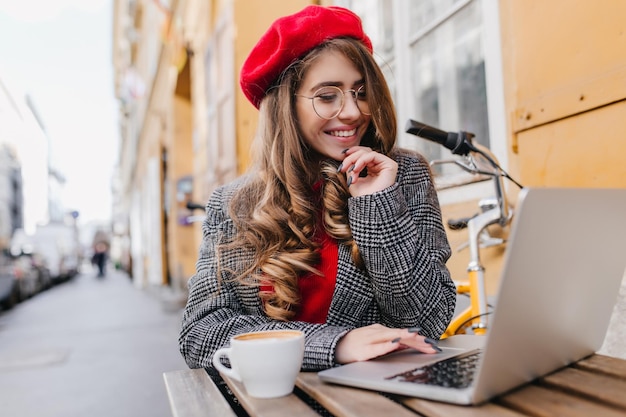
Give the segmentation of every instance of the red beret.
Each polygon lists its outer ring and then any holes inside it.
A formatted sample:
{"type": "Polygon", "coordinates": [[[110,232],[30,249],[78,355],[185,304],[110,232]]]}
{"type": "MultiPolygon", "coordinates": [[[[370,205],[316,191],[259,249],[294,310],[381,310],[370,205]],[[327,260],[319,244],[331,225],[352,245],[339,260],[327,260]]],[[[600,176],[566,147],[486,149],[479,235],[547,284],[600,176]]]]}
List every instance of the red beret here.
{"type": "Polygon", "coordinates": [[[323,6],[311,5],[294,14],[277,19],[260,39],[249,55],[242,67],[240,77],[240,85],[244,93],[253,105],[258,108],[267,91],[276,81],[279,76],[289,65],[309,51],[328,40],[341,37],[350,37],[361,41],[372,53],[372,44],[368,36],[364,33],[360,18],[350,10],[336,6],[323,6]]]}

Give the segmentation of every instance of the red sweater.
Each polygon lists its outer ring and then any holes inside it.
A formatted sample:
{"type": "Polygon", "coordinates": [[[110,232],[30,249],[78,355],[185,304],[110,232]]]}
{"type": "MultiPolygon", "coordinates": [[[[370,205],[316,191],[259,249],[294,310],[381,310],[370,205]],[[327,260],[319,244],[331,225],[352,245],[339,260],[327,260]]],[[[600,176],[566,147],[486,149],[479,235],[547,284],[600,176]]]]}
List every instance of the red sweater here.
{"type": "Polygon", "coordinates": [[[324,275],[306,274],[298,279],[298,284],[300,291],[302,301],[294,320],[315,323],[325,323],[332,299],[336,281],[338,258],[338,247],[337,242],[328,235],[322,227],[321,231],[316,234],[315,240],[321,243],[320,253],[321,257],[320,262],[316,267],[324,275]]]}
{"type": "MultiPolygon", "coordinates": [[[[312,273],[308,273],[298,278],[298,283],[301,299],[301,303],[293,320],[296,321],[303,321],[311,323],[325,323],[332,299],[336,281],[338,258],[338,246],[336,241],[330,237],[322,226],[318,231],[314,237],[314,241],[321,243],[320,252],[320,263],[314,266],[324,275],[320,276],[312,273]]],[[[271,284],[260,286],[260,291],[267,292],[273,291],[271,284]]]]}

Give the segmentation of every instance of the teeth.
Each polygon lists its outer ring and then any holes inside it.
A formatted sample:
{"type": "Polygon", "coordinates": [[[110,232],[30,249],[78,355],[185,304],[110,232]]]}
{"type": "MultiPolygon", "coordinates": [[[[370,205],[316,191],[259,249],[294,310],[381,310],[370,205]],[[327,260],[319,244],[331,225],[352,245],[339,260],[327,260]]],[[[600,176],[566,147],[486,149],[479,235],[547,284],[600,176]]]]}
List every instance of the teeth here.
{"type": "Polygon", "coordinates": [[[346,130],[340,131],[331,131],[330,134],[334,136],[342,137],[346,137],[354,135],[356,133],[356,129],[351,129],[353,130],[345,131],[346,130]]]}

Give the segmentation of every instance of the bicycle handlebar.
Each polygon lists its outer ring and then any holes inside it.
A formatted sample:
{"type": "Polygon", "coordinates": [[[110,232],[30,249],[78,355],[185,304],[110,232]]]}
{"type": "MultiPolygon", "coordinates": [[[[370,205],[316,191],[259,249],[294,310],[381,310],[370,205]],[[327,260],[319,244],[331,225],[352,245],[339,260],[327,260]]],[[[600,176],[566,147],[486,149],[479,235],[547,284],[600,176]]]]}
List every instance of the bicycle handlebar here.
{"type": "Polygon", "coordinates": [[[406,126],[406,132],[432,141],[442,145],[454,154],[463,155],[467,155],[475,149],[470,140],[475,136],[471,133],[462,131],[457,133],[453,132],[446,132],[436,128],[414,120],[409,119],[406,126]]]}
{"type": "Polygon", "coordinates": [[[479,144],[475,145],[472,143],[473,133],[461,131],[457,133],[453,132],[446,132],[441,130],[417,121],[409,119],[406,125],[406,132],[435,142],[452,151],[451,153],[477,160],[469,155],[473,153],[480,155],[486,159],[494,170],[494,173],[482,172],[474,167],[469,167],[458,161],[453,161],[459,166],[469,172],[477,174],[484,174],[493,176],[506,178],[515,183],[520,189],[524,187],[514,179],[500,167],[495,156],[489,149],[479,144]]]}
{"type": "Polygon", "coordinates": [[[186,208],[193,211],[194,210],[205,210],[205,206],[201,204],[195,203],[191,201],[187,201],[186,206],[186,208]]]}

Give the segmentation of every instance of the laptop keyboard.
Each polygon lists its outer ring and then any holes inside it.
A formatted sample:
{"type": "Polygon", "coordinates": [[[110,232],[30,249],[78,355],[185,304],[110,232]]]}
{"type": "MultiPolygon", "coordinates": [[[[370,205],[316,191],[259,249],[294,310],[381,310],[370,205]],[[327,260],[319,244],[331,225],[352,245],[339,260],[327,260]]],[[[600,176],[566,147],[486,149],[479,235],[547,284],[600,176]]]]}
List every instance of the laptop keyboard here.
{"type": "Polygon", "coordinates": [[[436,363],[417,368],[386,378],[389,380],[395,380],[399,382],[407,382],[431,385],[454,388],[466,388],[472,383],[482,351],[473,351],[461,355],[446,359],[436,363]]]}

